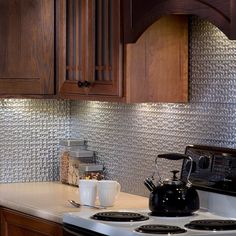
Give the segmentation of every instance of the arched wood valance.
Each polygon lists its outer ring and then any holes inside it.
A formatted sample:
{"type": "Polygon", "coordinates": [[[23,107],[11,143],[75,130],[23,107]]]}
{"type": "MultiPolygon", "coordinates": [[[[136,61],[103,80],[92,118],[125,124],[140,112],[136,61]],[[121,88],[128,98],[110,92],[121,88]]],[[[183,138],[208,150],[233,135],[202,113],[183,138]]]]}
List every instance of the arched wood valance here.
{"type": "Polygon", "coordinates": [[[124,43],[132,43],[136,42],[139,37],[147,28],[161,17],[165,15],[174,14],[182,14],[195,15],[207,20],[217,26],[221,31],[225,33],[229,39],[236,39],[236,0],[123,0],[123,13],[124,35],[124,43]]]}

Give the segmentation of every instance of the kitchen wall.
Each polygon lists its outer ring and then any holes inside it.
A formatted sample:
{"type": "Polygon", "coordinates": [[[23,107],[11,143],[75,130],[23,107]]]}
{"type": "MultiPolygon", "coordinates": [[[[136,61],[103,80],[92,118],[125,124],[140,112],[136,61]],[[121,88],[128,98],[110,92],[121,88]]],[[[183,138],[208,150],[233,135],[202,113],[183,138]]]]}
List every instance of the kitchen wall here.
{"type": "Polygon", "coordinates": [[[0,182],[16,182],[39,181],[49,181],[58,180],[59,173],[58,170],[58,147],[59,139],[70,136],[70,102],[53,100],[34,100],[12,99],[0,99],[0,182]]]}
{"type": "MultiPolygon", "coordinates": [[[[71,137],[81,137],[88,140],[89,148],[97,151],[98,160],[105,164],[108,178],[116,179],[121,183],[123,191],[144,195],[148,194],[143,184],[143,179],[151,174],[155,170],[154,161],[157,154],[165,152],[184,152],[185,145],[192,144],[204,144],[236,148],[236,41],[230,41],[215,27],[204,21],[194,18],[191,20],[190,35],[190,102],[186,104],[132,104],[132,105],[113,103],[90,102],[45,100],[0,99],[0,182],[45,181],[58,180],[59,172],[58,143],[61,138],[71,137]]],[[[160,160],[158,167],[164,177],[169,177],[169,171],[181,167],[181,163],[160,160]]]]}
{"type": "MultiPolygon", "coordinates": [[[[144,178],[151,175],[154,170],[154,160],[158,153],[173,152],[184,152],[185,146],[189,144],[200,144],[236,148],[236,42],[228,40],[224,34],[211,24],[193,17],[190,24],[190,88],[190,102],[186,104],[137,104],[129,105],[113,103],[89,102],[82,102],[76,101],[71,103],[71,136],[76,137],[83,137],[89,141],[89,148],[97,151],[98,160],[106,165],[108,178],[119,180],[122,186],[122,190],[142,195],[147,195],[147,191],[143,185],[144,178]]],[[[163,177],[168,177],[171,169],[181,168],[181,163],[159,160],[158,167],[163,177]]]]}

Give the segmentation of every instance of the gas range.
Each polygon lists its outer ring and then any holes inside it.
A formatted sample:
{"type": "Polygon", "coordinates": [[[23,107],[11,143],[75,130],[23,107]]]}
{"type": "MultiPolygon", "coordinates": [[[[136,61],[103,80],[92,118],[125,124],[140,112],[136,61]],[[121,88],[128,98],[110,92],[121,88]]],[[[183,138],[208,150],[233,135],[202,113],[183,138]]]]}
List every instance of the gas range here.
{"type": "MultiPolygon", "coordinates": [[[[106,236],[142,236],[175,235],[186,236],[190,235],[207,236],[205,235],[227,236],[236,235],[236,150],[202,146],[188,146],[185,153],[191,156],[194,162],[193,169],[191,175],[191,181],[198,190],[201,208],[191,216],[175,217],[162,217],[152,216],[149,209],[144,209],[137,210],[129,209],[125,209],[115,212],[104,210],[100,211],[96,211],[84,208],[81,212],[66,213],[63,217],[64,230],[66,235],[91,236],[89,235],[106,236]],[[127,215],[132,216],[131,222],[128,222],[127,215]],[[118,221],[117,217],[121,218],[122,222],[118,221]],[[135,221],[136,217],[139,220],[135,221]],[[72,231],[72,234],[67,233],[72,231]],[[104,218],[97,217],[101,216],[104,218]]],[[[189,163],[186,159],[183,163],[181,178],[184,179],[188,173],[189,163]]]]}

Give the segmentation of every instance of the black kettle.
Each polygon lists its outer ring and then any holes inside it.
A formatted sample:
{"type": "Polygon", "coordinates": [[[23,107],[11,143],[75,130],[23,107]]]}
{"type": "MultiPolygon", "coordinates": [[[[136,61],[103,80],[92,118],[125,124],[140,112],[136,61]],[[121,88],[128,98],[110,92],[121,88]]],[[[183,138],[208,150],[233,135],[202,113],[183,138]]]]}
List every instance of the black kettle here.
{"type": "Polygon", "coordinates": [[[149,203],[149,207],[152,215],[161,216],[187,216],[192,214],[199,209],[199,197],[197,192],[195,188],[194,188],[189,180],[189,175],[190,177],[193,162],[192,158],[186,155],[175,153],[171,153],[169,154],[161,154],[157,156],[156,161],[156,168],[157,166],[157,158],[163,158],[171,160],[179,160],[187,158],[190,159],[190,169],[186,181],[181,180],[176,176],[179,171],[175,170],[171,171],[173,175],[172,179],[163,181],[162,182],[158,171],[159,181],[158,185],[153,188],[150,194],[149,203]]]}

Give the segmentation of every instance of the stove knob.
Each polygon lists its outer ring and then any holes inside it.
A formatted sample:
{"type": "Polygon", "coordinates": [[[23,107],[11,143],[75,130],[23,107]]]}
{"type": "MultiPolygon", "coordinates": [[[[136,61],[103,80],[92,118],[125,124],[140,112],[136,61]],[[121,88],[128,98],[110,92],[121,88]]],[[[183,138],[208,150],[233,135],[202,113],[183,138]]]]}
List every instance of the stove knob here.
{"type": "Polygon", "coordinates": [[[199,168],[204,169],[208,169],[210,164],[210,157],[206,156],[200,156],[199,159],[199,163],[198,164],[199,168]]]}
{"type": "MultiPolygon", "coordinates": [[[[191,165],[191,161],[187,161],[185,167],[186,171],[189,172],[191,165]]],[[[192,169],[191,173],[194,173],[196,170],[196,162],[194,161],[193,160],[192,169]]]]}

